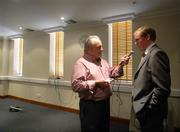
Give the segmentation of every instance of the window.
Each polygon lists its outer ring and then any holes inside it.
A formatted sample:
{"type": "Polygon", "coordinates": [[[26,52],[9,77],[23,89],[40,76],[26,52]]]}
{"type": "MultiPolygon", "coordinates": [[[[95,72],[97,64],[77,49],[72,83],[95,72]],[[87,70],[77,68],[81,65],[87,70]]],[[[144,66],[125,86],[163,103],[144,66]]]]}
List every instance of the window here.
{"type": "MultiPolygon", "coordinates": [[[[119,64],[120,58],[124,55],[130,53],[132,49],[132,21],[130,20],[125,21],[112,23],[112,66],[119,64]]],[[[122,80],[132,80],[132,59],[130,59],[129,62],[129,64],[124,67],[124,76],[121,77],[122,80]]]]}
{"type": "Polygon", "coordinates": [[[23,42],[24,42],[23,38],[15,38],[13,39],[14,43],[14,51],[13,66],[13,75],[18,76],[22,76],[23,61],[23,42]]]}
{"type": "Polygon", "coordinates": [[[63,31],[59,31],[57,32],[53,32],[49,33],[50,35],[50,59],[49,63],[50,69],[49,74],[49,78],[54,78],[58,79],[62,77],[63,75],[63,56],[64,40],[64,33],[63,31]]]}
{"type": "MultiPolygon", "coordinates": [[[[109,42],[108,49],[109,59],[108,57],[109,63],[113,66],[119,64],[120,60],[121,57],[130,53],[132,49],[132,19],[134,18],[134,14],[132,13],[123,15],[117,16],[115,16],[107,18],[105,18],[102,20],[106,23],[108,23],[109,42]]],[[[119,79],[127,81],[132,81],[132,58],[131,58],[128,65],[124,66],[124,76],[123,76],[120,78],[119,79]]]]}

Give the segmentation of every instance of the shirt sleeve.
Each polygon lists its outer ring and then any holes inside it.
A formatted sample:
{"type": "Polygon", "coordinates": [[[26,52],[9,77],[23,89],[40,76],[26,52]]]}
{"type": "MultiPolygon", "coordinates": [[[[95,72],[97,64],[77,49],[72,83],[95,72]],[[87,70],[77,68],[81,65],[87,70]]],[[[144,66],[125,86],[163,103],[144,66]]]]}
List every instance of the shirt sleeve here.
{"type": "Polygon", "coordinates": [[[110,70],[110,77],[112,78],[116,78],[120,77],[124,75],[123,68],[118,65],[119,66],[112,67],[110,70]]]}
{"type": "Polygon", "coordinates": [[[71,81],[72,89],[76,92],[90,91],[94,89],[95,85],[95,81],[93,80],[87,80],[87,76],[88,77],[90,71],[88,70],[84,64],[80,62],[76,62],[73,68],[72,76],[71,77],[71,81]]]}

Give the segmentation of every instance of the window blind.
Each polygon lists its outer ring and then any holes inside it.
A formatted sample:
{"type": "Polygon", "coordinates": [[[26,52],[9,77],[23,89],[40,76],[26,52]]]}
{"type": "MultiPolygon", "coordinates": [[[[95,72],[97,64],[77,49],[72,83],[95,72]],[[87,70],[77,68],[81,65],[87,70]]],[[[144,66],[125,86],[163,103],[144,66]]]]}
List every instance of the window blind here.
{"type": "Polygon", "coordinates": [[[64,55],[63,57],[64,41],[64,32],[60,31],[61,32],[56,32],[50,33],[50,65],[49,63],[50,67],[50,71],[49,76],[51,78],[61,78],[63,75],[63,67],[64,63],[63,65],[64,59],[63,61],[64,55]]]}
{"type": "MultiPolygon", "coordinates": [[[[132,49],[132,21],[130,20],[125,21],[112,23],[112,65],[114,66],[120,63],[120,58],[126,54],[128,54],[132,49]]],[[[132,80],[132,59],[130,59],[128,65],[124,66],[124,76],[123,76],[119,79],[126,80],[132,80]]]]}
{"type": "Polygon", "coordinates": [[[23,38],[17,38],[13,39],[14,41],[14,52],[13,67],[13,74],[16,76],[22,76],[23,61],[23,45],[24,41],[23,38]]]}

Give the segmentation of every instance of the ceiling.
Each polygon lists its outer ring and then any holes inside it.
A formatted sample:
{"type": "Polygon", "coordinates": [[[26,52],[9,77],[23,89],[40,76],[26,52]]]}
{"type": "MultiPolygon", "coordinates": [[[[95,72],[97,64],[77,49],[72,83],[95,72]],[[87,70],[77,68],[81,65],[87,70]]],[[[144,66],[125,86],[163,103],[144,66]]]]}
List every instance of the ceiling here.
{"type": "Polygon", "coordinates": [[[119,15],[130,13],[134,13],[137,15],[141,15],[141,14],[172,9],[180,9],[180,0],[0,0],[0,36],[9,36],[21,33],[25,29],[42,30],[51,27],[62,26],[63,23],[61,19],[60,19],[63,15],[65,23],[69,22],[70,19],[77,21],[78,24],[88,23],[97,21],[101,21],[103,17],[104,18],[119,15]],[[22,26],[23,30],[21,30],[17,27],[22,26]]]}

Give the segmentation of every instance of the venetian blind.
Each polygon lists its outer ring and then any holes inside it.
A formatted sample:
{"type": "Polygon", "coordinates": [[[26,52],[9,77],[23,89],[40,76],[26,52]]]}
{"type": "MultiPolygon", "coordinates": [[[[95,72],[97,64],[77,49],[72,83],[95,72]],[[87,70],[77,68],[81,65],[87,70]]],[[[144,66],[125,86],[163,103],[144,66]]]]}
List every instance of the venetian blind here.
{"type": "MultiPolygon", "coordinates": [[[[120,63],[120,58],[126,54],[128,54],[132,49],[132,21],[130,20],[125,21],[112,23],[112,65],[114,66],[120,63]]],[[[124,66],[124,76],[121,77],[122,80],[132,80],[132,59],[130,59],[128,65],[124,66]]]]}
{"type": "Polygon", "coordinates": [[[56,32],[50,33],[50,74],[50,78],[61,78],[63,75],[63,67],[64,63],[63,65],[64,59],[63,61],[64,56],[63,56],[64,40],[64,32],[60,31],[61,32],[56,32]]]}
{"type": "Polygon", "coordinates": [[[23,62],[23,42],[24,42],[23,38],[17,38],[12,40],[14,40],[14,57],[13,61],[14,59],[13,66],[13,74],[16,76],[22,76],[22,72],[23,62]]]}

